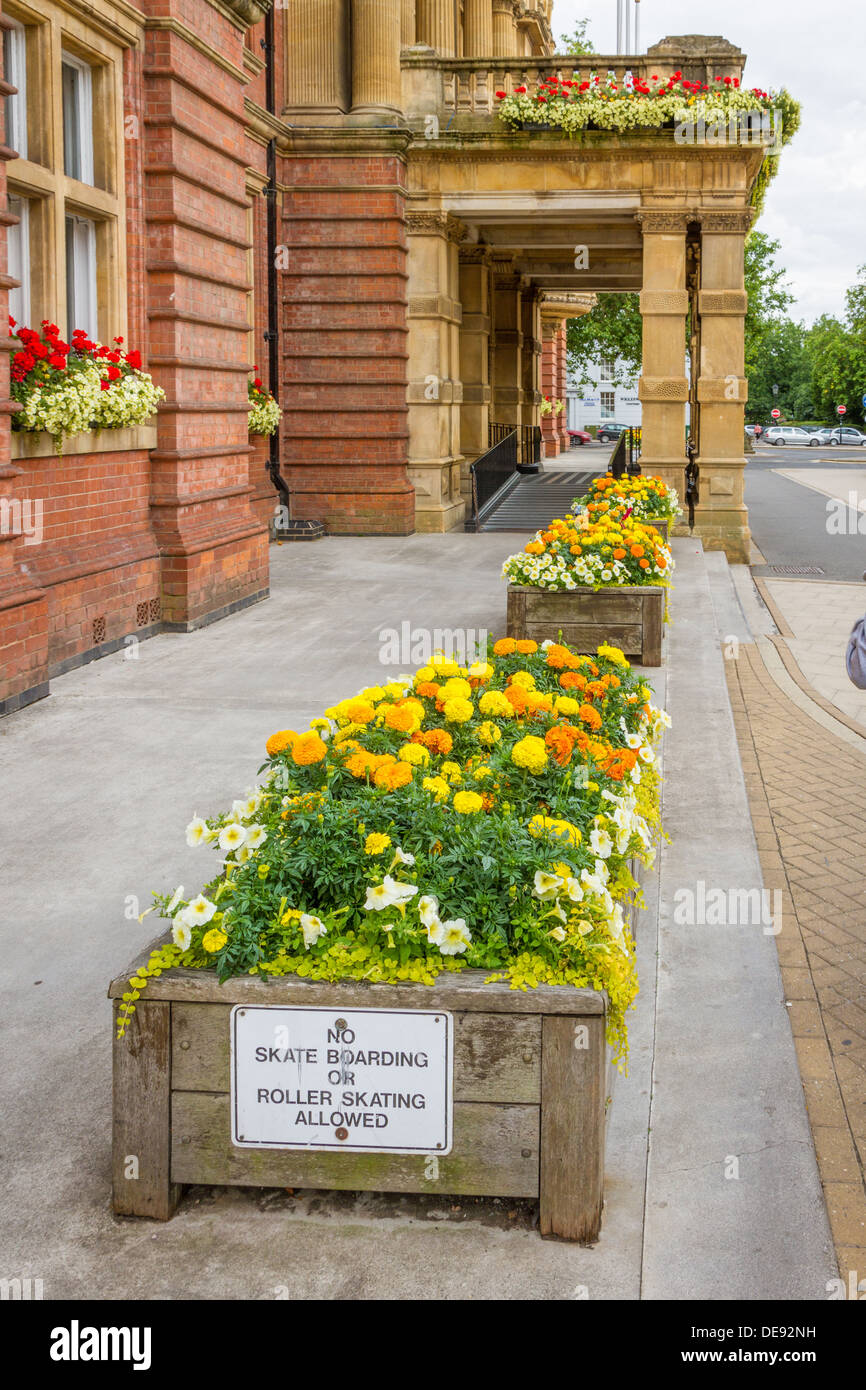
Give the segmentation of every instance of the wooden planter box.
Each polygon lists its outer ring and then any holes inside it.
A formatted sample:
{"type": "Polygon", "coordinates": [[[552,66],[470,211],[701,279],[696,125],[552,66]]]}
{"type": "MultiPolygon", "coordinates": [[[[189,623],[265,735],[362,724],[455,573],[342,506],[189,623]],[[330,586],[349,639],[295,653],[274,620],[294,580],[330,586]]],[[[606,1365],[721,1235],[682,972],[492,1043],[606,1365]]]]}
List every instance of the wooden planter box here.
{"type": "MultiPolygon", "coordinates": [[[[263,981],[246,975],[220,986],[213,972],[173,968],[149,982],[124,1039],[114,1041],[113,1208],[117,1214],[167,1220],[174,1212],[183,1183],[464,1194],[538,1198],[541,1234],[588,1242],[597,1238],[602,1214],[606,1101],[612,1082],[605,1032],[606,995],[592,990],[544,986],[523,992],[501,984],[484,984],[483,970],[441,976],[434,986],[310,982],[292,976],[263,981]],[[453,1145],[433,1163],[430,1155],[235,1147],[230,1134],[230,1009],[235,1004],[334,1008],[445,1010],[453,1014],[453,1145]],[[138,1158],[137,1177],[130,1176],[130,1156],[138,1158]]],[[[116,1002],[128,986],[129,971],[113,982],[108,993],[116,1002]]]]}
{"type": "Polygon", "coordinates": [[[622,586],[597,590],[585,587],[567,591],[546,591],[536,587],[509,585],[507,602],[507,636],[518,639],[562,641],[584,653],[593,653],[599,644],[606,642],[619,647],[625,655],[646,666],[661,665],[665,589],[659,586],[622,586]]]}

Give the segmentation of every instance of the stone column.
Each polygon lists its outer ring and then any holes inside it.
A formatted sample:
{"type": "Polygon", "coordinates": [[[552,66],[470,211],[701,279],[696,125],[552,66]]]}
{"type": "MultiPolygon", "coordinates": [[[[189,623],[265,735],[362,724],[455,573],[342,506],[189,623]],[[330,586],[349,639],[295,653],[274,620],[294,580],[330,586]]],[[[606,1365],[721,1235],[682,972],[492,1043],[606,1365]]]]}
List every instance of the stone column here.
{"type": "MultiPolygon", "coordinates": [[[[541,400],[540,384],[541,326],[539,292],[534,285],[524,284],[521,295],[521,322],[523,339],[521,347],[521,425],[529,427],[539,423],[538,410],[541,400]]],[[[532,458],[523,458],[523,463],[531,463],[532,458]]]]}
{"type": "Polygon", "coordinates": [[[288,0],[287,15],[286,112],[293,113],[312,110],[321,117],[346,112],[349,107],[347,48],[348,32],[348,0],[288,0]]]}
{"type": "Polygon", "coordinates": [[[567,450],[570,446],[570,438],[568,430],[567,395],[567,320],[562,320],[556,338],[556,342],[558,362],[558,385],[557,398],[564,402],[563,411],[556,417],[556,423],[558,427],[561,450],[567,450]]]}
{"type": "Polygon", "coordinates": [[[518,56],[519,52],[516,6],[513,0],[492,0],[492,29],[493,57],[509,57],[518,56]]]}
{"type": "Polygon", "coordinates": [[[416,7],[415,0],[401,0],[401,47],[412,47],[416,41],[416,7]]]}
{"type": "Polygon", "coordinates": [[[744,374],[744,321],[748,300],[744,285],[744,239],[753,219],[751,209],[700,212],[701,236],[701,267],[698,306],[701,328],[701,345],[697,393],[700,409],[699,465],[700,473],[700,501],[696,514],[696,528],[707,549],[724,549],[731,563],[750,563],[750,536],[747,511],[743,499],[744,469],[744,409],[749,389],[744,374]]]}
{"type": "MultiPolygon", "coordinates": [[[[558,391],[558,336],[559,320],[542,314],[541,394],[553,401],[557,398],[558,391]]],[[[542,432],[544,458],[557,457],[561,450],[561,442],[555,417],[552,413],[540,416],[542,432]]]]}
{"type": "Polygon", "coordinates": [[[492,416],[495,423],[519,426],[521,422],[522,382],[522,356],[523,340],[521,302],[522,276],[513,272],[511,259],[503,261],[494,261],[493,308],[494,349],[493,353],[492,416]]]}
{"type": "Polygon", "coordinates": [[[685,323],[688,305],[686,285],[686,231],[688,219],[687,212],[645,209],[637,214],[643,236],[643,288],[639,297],[643,322],[642,371],[638,392],[642,407],[642,449],[641,464],[643,472],[657,476],[676,488],[682,501],[685,483],[685,404],[688,398],[688,384],[685,374],[685,323]]]}
{"type": "Polygon", "coordinates": [[[432,211],[408,213],[406,221],[409,251],[409,359],[408,374],[409,442],[408,476],[416,491],[416,530],[427,532],[445,532],[463,524],[466,506],[461,493],[460,419],[462,398],[460,374],[460,318],[458,243],[465,229],[457,219],[432,211]]]}
{"type": "Polygon", "coordinates": [[[426,44],[438,52],[440,56],[453,57],[456,53],[455,7],[452,0],[416,0],[416,38],[418,43],[426,44]]]}
{"type": "Polygon", "coordinates": [[[401,0],[352,0],[352,115],[398,115],[401,107],[401,78],[400,59],[401,37],[401,0]]]}
{"type": "Polygon", "coordinates": [[[464,458],[462,488],[464,497],[468,497],[468,466],[489,447],[489,432],[491,389],[490,385],[491,277],[488,252],[481,246],[460,246],[459,251],[459,281],[462,316],[460,331],[460,374],[463,392],[463,402],[460,414],[461,431],[460,442],[464,458]]]}
{"type": "Polygon", "coordinates": [[[464,30],[463,53],[465,57],[489,57],[494,55],[493,26],[493,9],[491,0],[465,0],[464,15],[464,30]]]}

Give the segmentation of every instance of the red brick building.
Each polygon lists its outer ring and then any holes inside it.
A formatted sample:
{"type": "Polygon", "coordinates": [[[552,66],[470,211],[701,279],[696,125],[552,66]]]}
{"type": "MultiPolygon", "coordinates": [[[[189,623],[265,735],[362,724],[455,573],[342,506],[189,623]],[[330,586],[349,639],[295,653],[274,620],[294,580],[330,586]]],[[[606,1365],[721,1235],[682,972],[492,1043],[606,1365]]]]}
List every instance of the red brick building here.
{"type": "MultiPolygon", "coordinates": [[[[90,0],[2,0],[5,136],[0,151],[0,298],[19,323],[54,322],[67,337],[77,326],[104,343],[121,334],[166,394],[154,423],[72,436],[58,458],[50,436],[12,430],[8,340],[0,365],[0,713],[45,695],[51,676],[156,630],[190,630],[268,595],[268,523],[281,505],[297,520],[319,519],[334,533],[398,534],[463,526],[471,463],[488,447],[492,426],[535,427],[543,394],[565,398],[563,319],[596,288],[641,288],[641,244],[682,237],[671,255],[651,256],[667,319],[652,299],[655,399],[645,404],[645,437],[664,466],[685,391],[668,348],[685,322],[685,232],[710,201],[740,248],[748,217],[743,207],[762,155],[740,150],[734,175],[695,177],[702,153],[677,162],[596,144],[579,173],[563,140],[527,146],[495,121],[494,90],[576,68],[554,58],[549,0],[90,0]],[[284,408],[281,429],[271,441],[248,433],[247,385],[253,364],[284,408]],[[575,271],[574,239],[593,245],[592,269],[575,271]],[[688,190],[676,183],[688,164],[688,190]]],[[[720,535],[743,534],[736,414],[725,405],[711,453],[719,477],[720,535]]],[[[742,54],[720,40],[684,55],[671,40],[630,64],[671,72],[742,71],[742,54]]],[[[736,255],[714,259],[727,314],[742,315],[736,255]]],[[[549,456],[565,446],[564,418],[543,426],[549,456]]],[[[732,343],[729,370],[741,376],[735,334],[732,343]]],[[[625,59],[593,60],[620,73],[625,59]]]]}

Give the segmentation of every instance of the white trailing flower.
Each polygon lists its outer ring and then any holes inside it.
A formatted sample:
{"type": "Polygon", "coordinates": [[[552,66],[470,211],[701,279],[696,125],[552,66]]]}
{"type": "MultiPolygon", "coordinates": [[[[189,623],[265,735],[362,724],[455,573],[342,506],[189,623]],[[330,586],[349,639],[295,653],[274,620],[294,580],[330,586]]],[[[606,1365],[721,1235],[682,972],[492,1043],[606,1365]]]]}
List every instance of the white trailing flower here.
{"type": "Polygon", "coordinates": [[[327,928],[318,916],[304,913],[300,919],[300,924],[303,934],[305,947],[308,949],[317,942],[321,935],[326,934],[327,928]]]}
{"type": "Polygon", "coordinates": [[[444,955],[453,955],[465,952],[471,942],[471,934],[463,918],[447,920],[442,925],[442,932],[441,939],[437,942],[440,952],[444,955]]]}

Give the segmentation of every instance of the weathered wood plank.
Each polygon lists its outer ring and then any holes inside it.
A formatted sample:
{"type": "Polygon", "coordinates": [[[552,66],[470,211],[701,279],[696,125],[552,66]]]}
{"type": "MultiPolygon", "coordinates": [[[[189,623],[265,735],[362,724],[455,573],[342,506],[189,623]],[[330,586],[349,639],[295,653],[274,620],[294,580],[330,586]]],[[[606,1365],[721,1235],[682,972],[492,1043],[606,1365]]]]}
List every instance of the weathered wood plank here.
{"type": "Polygon", "coordinates": [[[661,666],[664,611],[664,590],[655,590],[645,596],[643,614],[643,641],[641,663],[646,666],[661,666]]]}
{"type": "Polygon", "coordinates": [[[523,635],[525,627],[525,621],[526,589],[510,586],[507,595],[506,635],[515,638],[523,635]]]}
{"type": "Polygon", "coordinates": [[[197,1092],[174,1092],[172,1099],[172,1176],[175,1182],[209,1184],[442,1193],[452,1194],[533,1197],[538,1195],[539,1149],[539,1107],[530,1105],[454,1104],[454,1141],[452,1153],[435,1159],[412,1155],[305,1152],[291,1150],[235,1148],[231,1145],[228,1095],[197,1092]]]}
{"type": "MultiPolygon", "coordinates": [[[[538,1104],[540,1099],[541,1021],[537,1015],[475,1014],[455,1015],[454,1052],[454,1094],[457,1101],[493,1102],[538,1104]]],[[[172,1090],[226,1092],[230,1090],[230,1005],[176,1003],[172,1005],[172,1090]]]]}
{"type": "Polygon", "coordinates": [[[640,624],[622,625],[610,622],[588,623],[569,623],[533,621],[528,623],[524,635],[540,644],[544,640],[561,641],[579,651],[592,654],[605,641],[619,647],[627,657],[639,658],[643,650],[643,632],[640,624]]]}
{"type": "Polygon", "coordinates": [[[640,623],[643,598],[639,590],[631,589],[624,595],[619,589],[594,592],[547,592],[537,589],[526,595],[526,621],[528,625],[541,621],[573,624],[590,623],[640,623]]]}
{"type": "Polygon", "coordinates": [[[113,1047],[113,1210],[118,1214],[150,1217],[160,1220],[168,1220],[175,1210],[180,1194],[178,1186],[170,1180],[170,1088],[171,1032],[170,1005],[158,1002],[140,1002],[123,1039],[116,1038],[116,1017],[119,1005],[115,1005],[115,1037],[113,1047]]]}
{"type": "MultiPolygon", "coordinates": [[[[526,990],[512,990],[507,981],[485,985],[487,971],[469,970],[438,976],[433,986],[413,984],[375,984],[351,979],[337,982],[313,981],[289,975],[265,980],[247,975],[233,978],[220,985],[214,971],[172,968],[147,984],[148,1000],[235,1004],[282,1003],[302,1006],[410,1008],[508,1014],[601,1014],[605,1007],[602,995],[591,989],[578,989],[568,986],[541,986],[526,990]]],[[[109,997],[118,998],[128,987],[129,970],[110,983],[109,997]]],[[[137,965],[146,961],[153,947],[170,939],[167,932],[137,957],[137,965]]]]}
{"type": "Polygon", "coordinates": [[[598,1238],[602,1215],[605,1135],[605,1102],[607,1087],[607,1050],[603,1018],[576,1020],[548,1017],[543,1020],[540,1193],[540,1234],[585,1242],[598,1238]]]}

